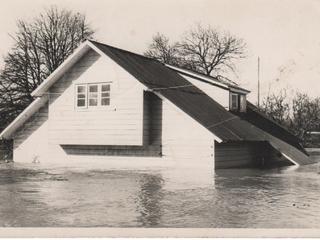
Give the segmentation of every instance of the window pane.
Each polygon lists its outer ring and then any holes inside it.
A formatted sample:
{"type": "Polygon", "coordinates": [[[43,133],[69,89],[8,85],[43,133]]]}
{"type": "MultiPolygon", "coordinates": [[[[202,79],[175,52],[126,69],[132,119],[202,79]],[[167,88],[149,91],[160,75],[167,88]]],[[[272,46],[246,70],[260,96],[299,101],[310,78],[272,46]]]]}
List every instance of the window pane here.
{"type": "Polygon", "coordinates": [[[90,85],[89,88],[89,92],[98,92],[98,86],[96,85],[90,85]]]}
{"type": "Polygon", "coordinates": [[[86,95],[84,94],[78,94],[78,99],[85,99],[86,97],[86,95]]]}
{"type": "Polygon", "coordinates": [[[240,103],[243,104],[244,102],[244,96],[242,94],[240,97],[240,103]]]}
{"type": "Polygon", "coordinates": [[[102,98],[101,101],[101,105],[103,106],[110,105],[110,99],[108,98],[102,98]]]}
{"type": "Polygon", "coordinates": [[[89,99],[89,106],[97,106],[97,102],[98,104],[97,100],[98,99],[89,99]]]}
{"type": "Polygon", "coordinates": [[[231,104],[231,108],[233,109],[237,109],[238,105],[238,95],[232,94],[231,97],[231,102],[232,100],[231,104]]]}
{"type": "Polygon", "coordinates": [[[102,89],[101,90],[102,92],[109,91],[110,91],[110,85],[108,84],[104,85],[102,85],[102,89]]]}
{"type": "Polygon", "coordinates": [[[97,106],[98,104],[98,85],[89,85],[89,98],[88,103],[89,101],[89,106],[97,106]]]}
{"type": "Polygon", "coordinates": [[[80,93],[85,93],[86,91],[86,87],[84,86],[77,86],[77,92],[80,93]]]}
{"type": "Polygon", "coordinates": [[[232,106],[235,106],[236,100],[235,96],[233,94],[232,96],[232,106]]]}
{"type": "Polygon", "coordinates": [[[78,99],[77,102],[77,106],[80,107],[84,107],[85,105],[85,99],[78,99]]]}
{"type": "Polygon", "coordinates": [[[103,92],[105,93],[101,93],[101,97],[103,98],[107,98],[106,97],[108,98],[110,95],[110,93],[108,92],[103,92]]]}
{"type": "Polygon", "coordinates": [[[98,96],[98,94],[96,93],[89,93],[89,98],[97,98],[98,96]]]}
{"type": "Polygon", "coordinates": [[[246,110],[246,96],[245,95],[241,95],[240,98],[240,111],[245,112],[246,110]]]}
{"type": "Polygon", "coordinates": [[[236,109],[237,107],[237,105],[235,101],[233,101],[232,106],[233,109],[236,109]]]}

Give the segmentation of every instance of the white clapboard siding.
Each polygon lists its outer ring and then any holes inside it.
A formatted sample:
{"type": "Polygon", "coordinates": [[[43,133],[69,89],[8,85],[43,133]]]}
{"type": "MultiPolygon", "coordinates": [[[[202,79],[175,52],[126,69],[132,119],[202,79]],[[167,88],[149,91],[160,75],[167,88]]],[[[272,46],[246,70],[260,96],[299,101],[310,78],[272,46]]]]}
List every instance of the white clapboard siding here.
{"type": "Polygon", "coordinates": [[[201,175],[211,176],[214,168],[214,136],[210,132],[168,100],[162,99],[150,92],[144,92],[142,84],[114,62],[102,57],[93,51],[89,51],[59,80],[49,89],[49,97],[48,106],[44,107],[36,114],[28,122],[17,134],[15,138],[15,160],[20,161],[37,159],[40,155],[40,162],[77,166],[81,163],[91,166],[98,166],[103,165],[108,168],[142,169],[160,167],[168,167],[181,173],[188,178],[186,169],[192,170],[201,169],[201,175]],[[111,106],[104,109],[95,109],[81,110],[75,109],[75,84],[97,82],[112,82],[111,89],[111,106]],[[108,144],[113,147],[108,150],[108,144]],[[108,153],[115,154],[111,157],[108,153]]]}
{"type": "Polygon", "coordinates": [[[214,168],[214,144],[213,135],[206,129],[193,119],[176,107],[170,102],[167,100],[163,100],[162,137],[162,151],[165,158],[171,159],[179,165],[187,168],[194,167],[207,169],[207,171],[212,172],[214,168]]]}
{"type": "Polygon", "coordinates": [[[260,157],[259,154],[261,154],[265,151],[262,148],[260,149],[258,144],[247,143],[243,142],[237,143],[216,143],[215,149],[215,160],[216,168],[219,169],[245,167],[259,166],[259,161],[260,157]]]}
{"type": "Polygon", "coordinates": [[[122,68],[110,59],[104,58],[91,49],[87,54],[82,57],[67,73],[50,88],[49,109],[49,140],[50,144],[80,144],[97,145],[101,144],[106,145],[143,145],[143,127],[142,123],[143,117],[143,89],[141,84],[122,68]],[[111,106],[104,108],[75,109],[75,85],[83,83],[98,83],[101,82],[111,82],[111,106]]]}
{"type": "Polygon", "coordinates": [[[13,138],[13,157],[14,161],[19,162],[27,162],[29,163],[33,161],[37,161],[41,158],[47,158],[48,150],[48,137],[47,133],[48,129],[48,105],[46,104],[41,108],[21,127],[16,132],[13,138]]]}
{"type": "Polygon", "coordinates": [[[265,142],[236,142],[232,143],[230,142],[228,143],[216,143],[215,148],[215,161],[216,169],[236,168],[245,167],[262,167],[283,166],[287,166],[292,164],[291,162],[284,158],[280,152],[271,147],[271,145],[265,142]]]}
{"type": "Polygon", "coordinates": [[[180,74],[181,76],[185,78],[204,92],[210,97],[220,104],[221,105],[226,109],[229,110],[229,90],[218,87],[211,84],[206,83],[196,79],[180,74]]]}

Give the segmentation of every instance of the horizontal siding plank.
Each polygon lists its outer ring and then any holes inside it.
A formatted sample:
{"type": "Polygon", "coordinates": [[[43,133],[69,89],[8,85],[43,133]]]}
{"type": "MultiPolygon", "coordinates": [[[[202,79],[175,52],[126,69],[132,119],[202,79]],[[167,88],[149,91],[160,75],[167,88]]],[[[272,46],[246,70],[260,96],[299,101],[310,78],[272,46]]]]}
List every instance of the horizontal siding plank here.
{"type": "Polygon", "coordinates": [[[248,142],[240,142],[238,143],[228,143],[216,144],[215,158],[216,164],[216,168],[226,168],[247,167],[256,167],[260,165],[262,160],[266,156],[267,149],[262,143],[248,142]]]}
{"type": "Polygon", "coordinates": [[[143,91],[138,83],[132,76],[111,60],[102,59],[96,52],[90,50],[82,59],[69,70],[61,80],[57,81],[55,85],[51,87],[51,92],[59,94],[53,94],[50,99],[49,130],[49,135],[50,141],[55,143],[64,142],[83,143],[87,142],[94,143],[102,143],[114,141],[117,144],[131,144],[135,143],[138,145],[142,144],[143,132],[142,119],[143,121],[142,96],[143,91]],[[102,108],[83,110],[75,109],[75,89],[74,84],[101,82],[107,82],[112,82],[111,91],[111,103],[114,107],[104,109],[102,108]]]}

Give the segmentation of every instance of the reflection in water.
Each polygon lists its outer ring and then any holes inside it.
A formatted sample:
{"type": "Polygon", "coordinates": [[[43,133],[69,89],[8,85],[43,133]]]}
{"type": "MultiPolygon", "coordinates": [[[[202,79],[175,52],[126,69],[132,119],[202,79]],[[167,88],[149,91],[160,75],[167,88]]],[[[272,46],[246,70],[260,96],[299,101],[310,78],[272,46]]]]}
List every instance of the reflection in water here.
{"type": "Polygon", "coordinates": [[[320,183],[319,164],[306,166],[295,169],[253,170],[244,169],[234,170],[220,170],[215,173],[215,186],[203,186],[187,185],[184,189],[168,187],[169,182],[158,172],[120,171],[85,171],[65,169],[56,170],[35,170],[33,166],[13,166],[5,164],[0,164],[0,227],[218,227],[285,228],[320,228],[320,183]]]}
{"type": "Polygon", "coordinates": [[[320,187],[320,176],[315,173],[316,165],[311,165],[295,169],[291,168],[285,168],[269,170],[256,170],[252,169],[221,171],[217,171],[216,184],[217,184],[216,193],[219,199],[227,200],[223,207],[225,211],[222,220],[223,224],[219,223],[219,226],[235,227],[233,226],[246,227],[254,226],[261,227],[284,228],[294,227],[299,228],[304,227],[319,226],[320,215],[313,215],[315,212],[320,213],[319,209],[316,207],[320,203],[319,199],[315,199],[320,195],[317,189],[320,187]],[[312,207],[309,202],[312,202],[312,207]]]}
{"type": "Polygon", "coordinates": [[[39,209],[47,208],[47,204],[37,201],[40,197],[38,188],[40,188],[39,183],[35,180],[39,174],[43,174],[41,172],[32,170],[14,169],[11,165],[6,169],[1,169],[0,180],[0,190],[1,194],[0,203],[0,226],[20,226],[31,225],[36,224],[40,222],[45,225],[50,218],[50,216],[44,216],[40,214],[35,218],[33,214],[35,212],[39,209]],[[27,206],[33,206],[31,208],[27,206]]]}
{"type": "Polygon", "coordinates": [[[163,180],[160,175],[148,175],[146,174],[141,177],[139,182],[140,186],[140,190],[137,195],[138,197],[138,210],[142,216],[139,219],[143,226],[149,227],[153,227],[158,225],[160,221],[161,215],[162,215],[161,202],[163,198],[163,194],[162,190],[163,180]]]}

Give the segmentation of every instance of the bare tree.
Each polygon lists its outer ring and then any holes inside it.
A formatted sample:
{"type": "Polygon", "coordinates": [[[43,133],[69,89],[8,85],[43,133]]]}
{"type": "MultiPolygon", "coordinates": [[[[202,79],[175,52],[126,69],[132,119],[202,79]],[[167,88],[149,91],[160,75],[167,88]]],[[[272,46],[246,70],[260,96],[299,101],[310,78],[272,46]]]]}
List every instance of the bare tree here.
{"type": "Polygon", "coordinates": [[[311,99],[307,94],[297,93],[294,98],[292,102],[292,116],[291,127],[294,131],[301,139],[305,141],[307,137],[307,132],[313,130],[320,129],[320,98],[311,99]]]}
{"type": "Polygon", "coordinates": [[[12,37],[15,41],[14,45],[4,59],[4,67],[0,73],[0,129],[4,127],[32,101],[31,92],[51,73],[68,57],[81,42],[93,35],[93,31],[88,24],[84,15],[79,13],[74,13],[71,11],[52,7],[46,10],[36,18],[29,22],[21,20],[17,22],[18,31],[12,37]]]}
{"type": "Polygon", "coordinates": [[[228,33],[222,33],[217,30],[210,27],[205,28],[198,24],[197,27],[187,32],[183,40],[180,42],[179,47],[181,54],[183,57],[184,61],[192,63],[192,66],[198,71],[210,76],[213,71],[215,75],[224,71],[227,69],[235,71],[234,61],[239,59],[245,57],[244,50],[246,46],[242,39],[237,38],[233,36],[228,33]]]}
{"type": "Polygon", "coordinates": [[[270,94],[264,99],[260,108],[262,112],[266,113],[267,115],[280,124],[284,126],[288,126],[288,122],[290,121],[290,105],[288,101],[287,96],[285,89],[283,89],[278,93],[280,94],[270,94]]]}
{"type": "Polygon", "coordinates": [[[163,35],[157,34],[150,45],[148,50],[145,54],[150,57],[153,57],[165,63],[169,63],[208,75],[217,75],[221,74],[227,70],[235,71],[235,62],[240,59],[245,57],[245,53],[246,45],[243,40],[231,35],[232,34],[220,32],[209,26],[205,28],[198,24],[196,27],[185,33],[181,40],[171,46],[169,43],[169,39],[163,35]]]}
{"type": "Polygon", "coordinates": [[[296,92],[290,101],[284,88],[277,94],[270,94],[264,99],[260,110],[265,113],[270,117],[280,124],[285,127],[302,140],[303,145],[307,145],[309,140],[307,132],[314,130],[320,130],[320,98],[310,98],[307,94],[296,92]]]}
{"type": "Polygon", "coordinates": [[[174,65],[178,65],[179,63],[179,55],[177,47],[177,44],[170,44],[169,39],[169,38],[162,34],[158,33],[154,36],[153,37],[152,42],[149,46],[147,51],[144,54],[145,56],[150,57],[156,59],[161,62],[168,64],[174,65]]]}

